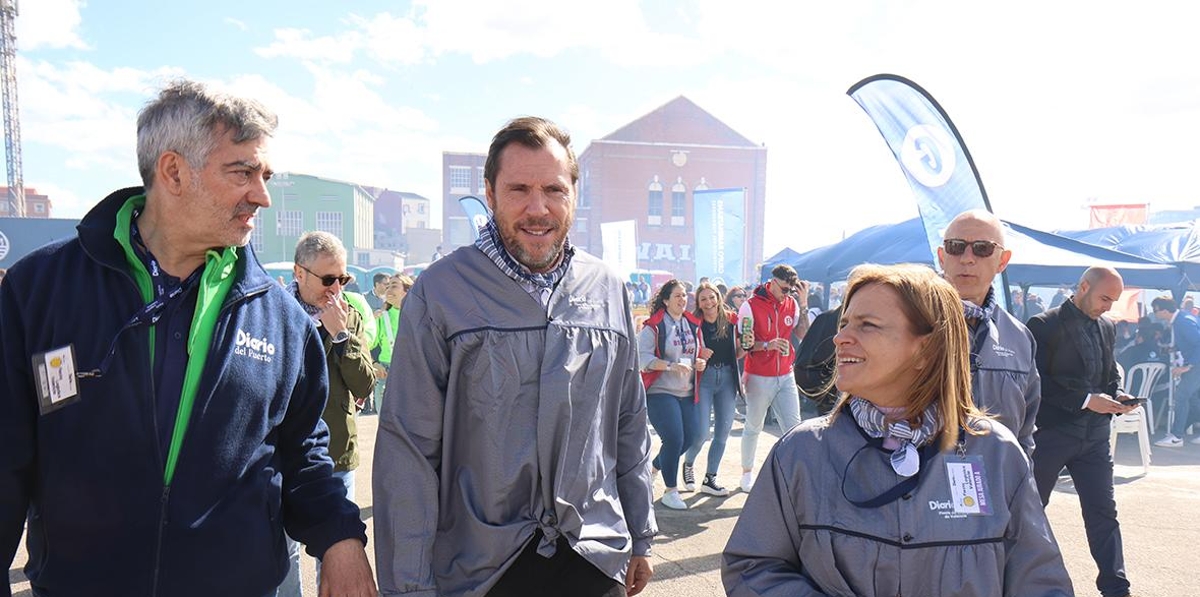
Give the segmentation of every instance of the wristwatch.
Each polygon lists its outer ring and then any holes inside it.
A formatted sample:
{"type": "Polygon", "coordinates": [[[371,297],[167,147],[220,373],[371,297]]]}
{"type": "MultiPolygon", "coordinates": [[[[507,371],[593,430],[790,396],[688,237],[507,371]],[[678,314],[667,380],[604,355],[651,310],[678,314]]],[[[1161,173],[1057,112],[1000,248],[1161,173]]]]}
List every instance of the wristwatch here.
{"type": "Polygon", "coordinates": [[[332,342],[336,344],[346,342],[350,337],[350,333],[346,330],[342,330],[333,337],[332,342]]]}

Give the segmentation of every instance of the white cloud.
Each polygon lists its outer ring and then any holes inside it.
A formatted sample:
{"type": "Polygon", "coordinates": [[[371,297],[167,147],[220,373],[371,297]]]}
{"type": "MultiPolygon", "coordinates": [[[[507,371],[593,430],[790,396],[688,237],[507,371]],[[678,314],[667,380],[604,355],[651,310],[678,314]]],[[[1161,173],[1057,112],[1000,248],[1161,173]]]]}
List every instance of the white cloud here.
{"type": "Polygon", "coordinates": [[[226,17],[222,20],[226,23],[236,28],[240,31],[247,31],[247,25],[242,21],[235,18],[230,17],[226,17]]]}
{"type": "Polygon", "coordinates": [[[19,3],[19,12],[15,25],[15,31],[17,38],[17,46],[20,51],[27,51],[43,48],[67,48],[88,49],[88,45],[80,38],[79,29],[82,21],[80,9],[85,3],[81,0],[28,0],[19,3]]]}
{"type": "Polygon", "coordinates": [[[361,45],[361,35],[355,31],[348,31],[335,36],[312,37],[311,32],[305,29],[286,28],[274,30],[275,41],[266,47],[254,49],[256,53],[265,58],[287,57],[305,61],[311,61],[335,63],[345,63],[350,62],[361,45]]]}

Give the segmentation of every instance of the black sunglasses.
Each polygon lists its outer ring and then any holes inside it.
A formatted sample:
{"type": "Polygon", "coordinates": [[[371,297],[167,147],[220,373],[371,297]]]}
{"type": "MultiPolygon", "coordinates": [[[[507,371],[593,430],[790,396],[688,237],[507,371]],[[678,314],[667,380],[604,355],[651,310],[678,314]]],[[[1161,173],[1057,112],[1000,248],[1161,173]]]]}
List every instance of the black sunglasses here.
{"type": "Polygon", "coordinates": [[[983,258],[990,257],[994,252],[996,248],[1004,248],[999,243],[985,240],[968,241],[961,239],[945,239],[943,245],[944,250],[949,254],[953,256],[959,256],[965,253],[967,246],[970,245],[973,254],[977,257],[983,258]]]}
{"type": "Polygon", "coordinates": [[[324,287],[330,287],[336,282],[340,283],[344,287],[354,280],[354,276],[349,274],[341,276],[331,275],[320,276],[303,265],[299,265],[300,268],[319,279],[324,287]]]}

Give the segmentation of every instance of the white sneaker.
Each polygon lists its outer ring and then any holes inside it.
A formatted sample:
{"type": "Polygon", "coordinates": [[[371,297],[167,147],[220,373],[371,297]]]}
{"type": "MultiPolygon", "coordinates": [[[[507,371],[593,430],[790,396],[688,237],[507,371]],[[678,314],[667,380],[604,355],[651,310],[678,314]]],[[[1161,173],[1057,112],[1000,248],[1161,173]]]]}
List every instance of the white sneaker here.
{"type": "Polygon", "coordinates": [[[741,478],[739,486],[743,492],[749,492],[752,490],[754,478],[752,472],[744,472],[741,478]]]}
{"type": "Polygon", "coordinates": [[[1154,443],[1155,446],[1160,447],[1181,447],[1183,444],[1183,440],[1169,433],[1167,435],[1154,443]]]}
{"type": "Polygon", "coordinates": [[[1190,441],[1189,439],[1189,443],[1196,445],[1200,445],[1200,435],[1195,435],[1190,441]]]}
{"type": "Polygon", "coordinates": [[[686,510],[690,508],[687,503],[683,501],[678,492],[674,490],[670,490],[665,493],[661,499],[661,503],[666,507],[677,510],[686,510]]]}

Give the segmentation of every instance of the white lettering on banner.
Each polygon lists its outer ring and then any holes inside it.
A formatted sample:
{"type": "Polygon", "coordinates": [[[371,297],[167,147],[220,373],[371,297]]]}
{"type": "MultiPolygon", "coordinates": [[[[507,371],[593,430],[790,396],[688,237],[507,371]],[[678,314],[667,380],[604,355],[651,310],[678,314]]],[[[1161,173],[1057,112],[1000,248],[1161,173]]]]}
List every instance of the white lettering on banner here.
{"type": "Polygon", "coordinates": [[[675,245],[668,243],[658,243],[642,242],[638,248],[638,260],[643,261],[693,261],[692,245],[675,245]],[[675,258],[675,248],[678,248],[679,257],[675,258]],[[651,249],[654,248],[654,253],[651,257],[651,249]]]}
{"type": "Polygon", "coordinates": [[[712,214],[711,220],[714,224],[715,261],[714,266],[716,275],[725,275],[725,237],[724,214],[724,202],[723,198],[719,198],[711,202],[712,214]]]}
{"type": "Polygon", "coordinates": [[[233,354],[247,356],[256,360],[267,362],[272,362],[272,358],[276,350],[275,346],[265,338],[255,338],[243,330],[239,329],[236,334],[236,342],[233,354]]]}
{"type": "Polygon", "coordinates": [[[638,259],[648,261],[650,258],[650,251],[651,243],[647,242],[644,242],[639,245],[638,250],[638,259]]]}

